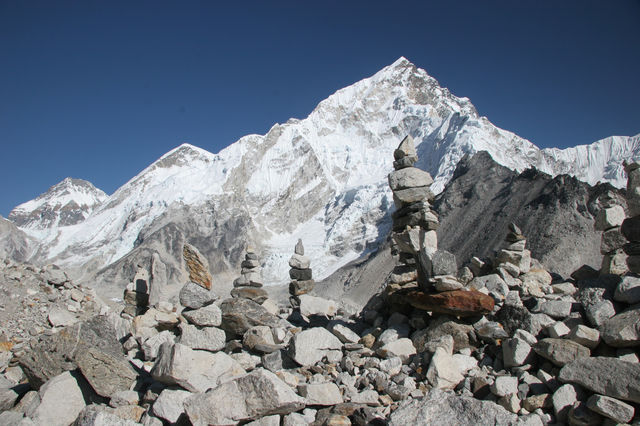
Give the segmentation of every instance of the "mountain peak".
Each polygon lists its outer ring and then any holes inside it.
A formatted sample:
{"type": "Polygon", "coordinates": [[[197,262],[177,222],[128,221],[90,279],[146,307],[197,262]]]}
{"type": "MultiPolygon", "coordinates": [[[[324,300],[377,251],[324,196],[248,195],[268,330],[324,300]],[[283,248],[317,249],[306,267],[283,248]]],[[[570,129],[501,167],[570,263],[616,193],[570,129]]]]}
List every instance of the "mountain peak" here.
{"type": "Polygon", "coordinates": [[[52,186],[44,193],[32,200],[15,207],[7,217],[18,226],[31,229],[45,229],[60,226],[67,226],[76,224],[84,220],[94,208],[108,198],[107,194],[97,188],[90,182],[85,180],[68,177],[52,186]]]}

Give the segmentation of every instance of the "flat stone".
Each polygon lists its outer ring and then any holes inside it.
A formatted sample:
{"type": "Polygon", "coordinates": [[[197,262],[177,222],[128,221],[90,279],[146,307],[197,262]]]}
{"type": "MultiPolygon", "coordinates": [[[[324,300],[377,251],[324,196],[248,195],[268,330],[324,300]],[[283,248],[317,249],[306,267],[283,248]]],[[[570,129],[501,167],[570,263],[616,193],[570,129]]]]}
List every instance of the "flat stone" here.
{"type": "Polygon", "coordinates": [[[492,312],[495,303],[493,298],[480,292],[473,290],[469,291],[459,290],[443,292],[435,294],[427,294],[423,292],[415,291],[409,292],[404,299],[411,305],[416,308],[432,312],[448,314],[459,316],[469,316],[481,314],[486,314],[492,312]]]}
{"type": "Polygon", "coordinates": [[[602,395],[594,394],[587,401],[587,407],[591,410],[615,421],[619,423],[627,423],[631,421],[635,411],[634,407],[616,399],[602,395]]]}
{"type": "Polygon", "coordinates": [[[589,349],[575,342],[565,339],[547,338],[539,341],[533,346],[536,353],[540,356],[550,361],[559,366],[563,366],[568,363],[580,358],[586,358],[590,356],[590,352],[589,349]]]}
{"type": "Polygon", "coordinates": [[[439,389],[432,389],[422,399],[410,400],[403,403],[391,415],[389,425],[394,426],[419,425],[436,425],[440,424],[455,425],[476,425],[480,426],[499,425],[513,426],[519,424],[518,416],[509,412],[501,406],[490,401],[483,401],[467,396],[458,396],[451,392],[445,392],[439,389]]]}
{"type": "Polygon", "coordinates": [[[378,349],[376,353],[383,358],[400,357],[405,363],[411,356],[416,354],[416,349],[411,339],[407,338],[401,338],[385,345],[378,349]]]}
{"type": "Polygon", "coordinates": [[[289,346],[289,353],[292,359],[297,363],[303,366],[310,366],[322,360],[322,358],[332,353],[341,353],[342,344],[339,339],[330,332],[324,328],[318,327],[314,327],[300,332],[294,335],[289,346]]]}
{"type": "Polygon", "coordinates": [[[409,167],[391,172],[388,176],[389,187],[394,191],[410,188],[418,187],[429,186],[433,183],[433,179],[429,173],[420,169],[413,167],[409,167]]]}
{"type": "Polygon", "coordinates": [[[197,328],[196,326],[188,324],[181,324],[180,327],[181,334],[178,342],[193,349],[200,349],[215,352],[224,348],[226,341],[226,334],[222,329],[214,327],[209,327],[197,328]]]}
{"type": "Polygon", "coordinates": [[[49,311],[48,317],[49,323],[54,327],[63,327],[71,325],[77,322],[78,320],[74,314],[70,312],[66,309],[55,306],[49,311]]]}
{"type": "Polygon", "coordinates": [[[574,327],[567,336],[567,338],[590,349],[594,349],[600,341],[600,334],[598,330],[579,324],[574,327]]]}
{"type": "Polygon", "coordinates": [[[352,330],[346,326],[342,324],[338,323],[333,323],[335,324],[330,325],[330,331],[343,343],[358,343],[360,339],[360,336],[352,330]]]}
{"type": "Polygon", "coordinates": [[[219,307],[213,303],[209,305],[195,310],[182,311],[182,316],[192,324],[202,327],[216,327],[221,325],[222,319],[222,313],[219,307]]]}
{"type": "Polygon", "coordinates": [[[435,282],[434,286],[436,290],[440,292],[445,291],[459,290],[459,289],[463,288],[463,284],[458,281],[455,277],[448,275],[438,276],[434,277],[435,282]]]}
{"type": "Polygon", "coordinates": [[[184,402],[189,396],[194,395],[190,392],[185,390],[175,390],[166,388],[162,391],[154,403],[152,409],[154,415],[167,421],[172,424],[177,422],[181,415],[185,413],[184,402]]]}
{"type": "Polygon", "coordinates": [[[308,269],[301,269],[291,268],[289,271],[289,275],[292,280],[298,280],[302,281],[307,280],[311,280],[312,278],[312,269],[306,268],[308,269]]]}
{"type": "Polygon", "coordinates": [[[570,315],[573,302],[569,300],[561,300],[549,300],[544,302],[540,304],[539,309],[540,312],[548,315],[556,319],[564,319],[570,315]]]}
{"type": "Polygon", "coordinates": [[[602,338],[609,346],[618,347],[633,347],[640,346],[640,307],[626,311],[614,316],[603,323],[599,328],[600,334],[602,338]]]}
{"type": "Polygon", "coordinates": [[[299,307],[301,315],[308,316],[319,315],[327,317],[327,318],[332,317],[337,313],[338,306],[334,301],[318,297],[307,295],[309,294],[299,295],[300,306],[299,307]]]}
{"type": "Polygon", "coordinates": [[[76,358],[76,362],[83,375],[97,394],[105,397],[109,397],[119,391],[128,390],[136,379],[138,375],[125,357],[121,354],[113,354],[108,351],[104,351],[98,348],[90,347],[79,353],[76,358]]]}
{"type": "Polygon", "coordinates": [[[269,297],[267,292],[262,288],[248,286],[250,287],[237,287],[231,290],[231,296],[235,298],[245,298],[253,301],[259,304],[262,304],[269,297]]]}
{"type": "Polygon", "coordinates": [[[291,295],[297,296],[309,293],[315,288],[315,282],[312,278],[311,280],[295,280],[289,283],[289,291],[291,295]]]}
{"type": "Polygon", "coordinates": [[[623,361],[615,358],[603,357],[592,357],[590,358],[581,358],[565,365],[559,372],[559,380],[579,385],[596,393],[619,399],[640,403],[640,364],[623,361]]]}
{"type": "Polygon", "coordinates": [[[298,411],[305,407],[305,400],[299,396],[285,383],[274,374],[264,369],[257,369],[246,375],[234,379],[204,393],[192,395],[185,400],[184,406],[189,419],[194,425],[217,424],[235,424],[244,420],[256,419],[267,415],[286,414],[298,411]]]}
{"type": "Polygon", "coordinates": [[[182,288],[179,295],[180,304],[186,308],[197,309],[210,304],[214,302],[217,298],[214,293],[198,284],[193,282],[187,282],[182,288]]]}
{"type": "Polygon", "coordinates": [[[66,426],[72,424],[86,405],[81,386],[78,382],[77,378],[69,372],[65,372],[48,381],[40,388],[39,393],[41,402],[33,414],[32,419],[37,425],[66,426]]]}
{"type": "Polygon", "coordinates": [[[301,269],[309,269],[310,267],[310,259],[307,257],[303,255],[299,255],[294,253],[294,255],[290,258],[289,262],[289,266],[292,268],[301,269]]]}
{"type": "Polygon", "coordinates": [[[343,402],[343,398],[337,385],[331,382],[324,383],[320,383],[304,384],[298,385],[298,392],[300,396],[304,397],[306,401],[306,405],[316,405],[329,406],[339,404],[343,402]]]}
{"type": "Polygon", "coordinates": [[[635,304],[640,302],[640,278],[635,276],[628,275],[624,277],[616,289],[614,296],[614,300],[630,304],[635,304]]]}
{"type": "Polygon", "coordinates": [[[183,256],[186,268],[189,275],[190,282],[194,283],[199,286],[207,290],[211,290],[212,278],[208,268],[208,264],[206,259],[194,246],[185,243],[183,247],[183,256]]]}
{"type": "Polygon", "coordinates": [[[435,196],[428,186],[422,186],[418,187],[410,188],[394,191],[393,194],[395,204],[399,207],[425,200],[429,201],[434,199],[435,196]]]}
{"type": "Polygon", "coordinates": [[[154,379],[165,384],[181,386],[185,389],[194,392],[203,392],[221,383],[234,377],[245,373],[244,369],[228,355],[223,352],[213,353],[201,350],[194,350],[184,345],[178,343],[174,345],[166,343],[161,346],[158,357],[151,372],[154,379]]]}

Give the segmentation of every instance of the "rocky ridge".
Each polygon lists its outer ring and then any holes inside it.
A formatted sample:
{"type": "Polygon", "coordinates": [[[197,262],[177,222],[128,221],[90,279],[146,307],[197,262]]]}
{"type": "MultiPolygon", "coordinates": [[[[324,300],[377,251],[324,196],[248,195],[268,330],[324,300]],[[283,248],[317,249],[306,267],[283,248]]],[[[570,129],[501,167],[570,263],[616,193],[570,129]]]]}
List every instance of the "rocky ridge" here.
{"type": "MultiPolygon", "coordinates": [[[[136,291],[134,311],[126,307],[121,315],[88,309],[94,302],[84,298],[86,311],[99,313],[66,325],[61,324],[19,348],[6,345],[4,366],[0,363],[0,422],[9,424],[144,425],[179,424],[408,424],[489,424],[635,424],[640,397],[640,314],[638,310],[640,281],[636,249],[640,193],[640,163],[627,164],[629,217],[621,218],[615,204],[602,209],[595,223],[605,232],[617,227],[629,242],[622,244],[628,270],[613,274],[580,267],[566,280],[545,270],[527,248],[527,238],[515,223],[507,227],[502,248],[490,262],[474,257],[469,267],[458,268],[452,256],[420,239],[414,248],[396,250],[395,261],[415,268],[411,278],[372,298],[360,312],[351,312],[337,303],[314,295],[317,286],[296,297],[300,306],[277,306],[269,297],[257,299],[250,293],[219,299],[207,285],[185,282],[176,304],[162,300],[152,303],[149,275],[137,272],[128,291],[136,291]],[[423,303],[434,296],[456,309],[443,313],[441,304],[423,303]]],[[[78,290],[58,268],[51,267],[48,273],[58,277],[42,284],[43,271],[27,266],[6,264],[17,286],[33,274],[41,286],[51,286],[73,300],[73,290],[78,290]]],[[[423,233],[430,225],[421,220],[427,210],[418,209],[418,224],[410,225],[411,208],[395,217],[394,233],[423,233]]],[[[296,247],[291,267],[301,272],[309,268],[301,245],[296,247]]],[[[403,200],[405,193],[395,194],[400,208],[429,201],[425,190],[420,192],[419,199],[403,200]]],[[[398,186],[396,176],[388,178],[395,192],[428,186],[410,182],[398,186]]],[[[241,272],[241,282],[256,269],[255,262],[247,262],[241,272]]],[[[311,278],[310,271],[290,274],[293,280],[311,278]]],[[[258,256],[250,248],[244,260],[257,260],[258,256]]],[[[411,152],[407,142],[400,151],[411,152]]]]}

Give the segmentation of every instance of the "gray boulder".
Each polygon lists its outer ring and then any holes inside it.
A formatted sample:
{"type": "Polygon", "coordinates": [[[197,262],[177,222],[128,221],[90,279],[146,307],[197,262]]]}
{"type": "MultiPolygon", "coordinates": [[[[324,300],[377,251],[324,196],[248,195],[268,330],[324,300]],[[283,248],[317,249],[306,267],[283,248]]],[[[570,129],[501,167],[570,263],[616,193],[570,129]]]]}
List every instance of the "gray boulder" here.
{"type": "Polygon", "coordinates": [[[336,355],[341,354],[342,344],[339,339],[330,332],[324,328],[317,327],[308,329],[296,334],[291,340],[289,350],[291,358],[300,365],[305,366],[313,365],[327,355],[336,355]]]}
{"type": "Polygon", "coordinates": [[[277,327],[280,323],[280,319],[276,316],[270,313],[262,306],[251,300],[239,298],[233,298],[224,300],[220,306],[222,314],[222,319],[221,328],[234,336],[242,336],[250,327],[261,325],[272,327],[277,327]]]}
{"type": "Polygon", "coordinates": [[[97,394],[106,397],[110,397],[116,392],[129,389],[137,377],[137,373],[131,366],[127,359],[121,354],[115,354],[95,348],[90,347],[78,354],[76,358],[76,362],[83,375],[97,394]]]}
{"type": "Polygon", "coordinates": [[[619,423],[627,423],[631,421],[635,411],[634,407],[616,399],[602,395],[594,394],[587,401],[587,407],[591,410],[615,421],[619,423]]]}
{"type": "Polygon", "coordinates": [[[343,398],[337,385],[331,382],[327,382],[323,383],[318,383],[302,384],[298,386],[298,393],[305,398],[307,405],[318,405],[327,406],[339,404],[343,402],[343,398]]]}
{"type": "Polygon", "coordinates": [[[184,402],[185,409],[190,421],[195,425],[218,424],[234,424],[238,422],[276,414],[286,414],[300,410],[305,406],[304,399],[299,396],[284,382],[274,374],[264,369],[260,368],[248,374],[223,384],[204,393],[190,396],[184,402]]]}
{"type": "Polygon", "coordinates": [[[636,308],[618,314],[604,322],[599,328],[600,334],[602,338],[609,346],[618,347],[631,347],[640,346],[640,308],[636,308]]]}
{"type": "Polygon", "coordinates": [[[178,342],[193,349],[200,349],[215,352],[224,348],[226,341],[226,336],[224,330],[214,327],[205,327],[200,329],[193,325],[187,324],[181,324],[180,327],[181,335],[178,342]]]}
{"type": "Polygon", "coordinates": [[[213,303],[209,305],[195,310],[185,311],[182,312],[182,316],[185,318],[192,324],[203,327],[207,327],[211,326],[215,327],[220,326],[222,319],[222,313],[219,307],[213,303]]]}
{"type": "Polygon", "coordinates": [[[185,307],[193,309],[201,308],[214,302],[217,298],[215,294],[209,290],[193,282],[187,282],[180,291],[179,296],[180,304],[185,307]]]}
{"type": "Polygon", "coordinates": [[[630,304],[634,304],[640,302],[640,278],[635,276],[624,276],[621,282],[616,289],[614,296],[614,300],[630,304]]]}
{"type": "Polygon", "coordinates": [[[153,404],[153,414],[171,423],[176,423],[182,414],[185,413],[184,402],[192,393],[185,390],[175,389],[167,389],[169,388],[163,390],[153,404]]]}
{"type": "Polygon", "coordinates": [[[41,387],[39,391],[40,399],[40,404],[33,414],[32,419],[37,425],[67,426],[74,422],[86,405],[82,389],[77,377],[68,372],[64,372],[50,380],[41,387]]]}
{"type": "Polygon", "coordinates": [[[428,186],[432,184],[433,180],[429,173],[414,167],[409,167],[391,172],[388,176],[389,185],[393,191],[410,188],[428,186]]]}
{"type": "Polygon", "coordinates": [[[424,398],[403,403],[391,416],[389,424],[401,426],[410,425],[459,426],[475,425],[479,426],[518,425],[518,416],[509,412],[501,406],[489,401],[483,401],[467,396],[458,396],[452,393],[433,388],[424,398]]]}
{"type": "Polygon", "coordinates": [[[539,341],[533,346],[534,351],[540,356],[550,361],[559,366],[561,366],[580,358],[588,358],[590,355],[590,350],[587,348],[577,343],[570,340],[553,338],[547,338],[539,341]]]}
{"type": "Polygon", "coordinates": [[[561,382],[577,384],[596,393],[615,398],[640,403],[640,364],[623,361],[615,358],[603,357],[595,357],[591,358],[581,358],[567,364],[561,369],[558,377],[561,382]]]}

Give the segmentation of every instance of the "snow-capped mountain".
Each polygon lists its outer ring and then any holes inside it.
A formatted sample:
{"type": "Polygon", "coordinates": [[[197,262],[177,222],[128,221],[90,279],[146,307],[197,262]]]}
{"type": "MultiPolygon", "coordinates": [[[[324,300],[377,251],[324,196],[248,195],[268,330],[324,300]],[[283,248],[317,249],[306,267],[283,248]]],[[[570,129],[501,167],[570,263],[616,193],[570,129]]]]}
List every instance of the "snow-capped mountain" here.
{"type": "MultiPolygon", "coordinates": [[[[178,270],[181,260],[168,238],[193,241],[208,258],[214,273],[237,268],[243,246],[249,242],[261,249],[266,283],[277,283],[287,280],[287,261],[298,238],[304,239],[306,251],[311,258],[315,278],[323,278],[377,244],[388,232],[392,199],[385,176],[392,170],[393,151],[404,136],[409,134],[414,137],[420,158],[418,166],[430,172],[435,178],[434,191],[439,192],[451,176],[459,160],[467,153],[488,151],[497,162],[519,172],[532,165],[552,175],[568,173],[588,182],[609,181],[620,187],[625,182],[620,164],[623,160],[640,156],[640,136],[608,138],[593,144],[564,150],[552,149],[541,150],[530,142],[495,126],[479,115],[468,99],[454,96],[423,70],[402,57],[373,76],[338,91],[320,103],[307,118],[274,125],[266,135],[248,135],[216,154],[185,144],[167,153],[95,207],[85,220],[71,223],[56,221],[56,232],[40,233],[26,221],[19,225],[29,234],[41,239],[40,259],[52,260],[67,266],[91,264],[91,269],[129,268],[142,257],[156,256],[170,269],[178,270]]],[[[22,211],[35,212],[39,198],[17,208],[12,220],[22,211]]]]}
{"type": "Polygon", "coordinates": [[[108,198],[107,194],[89,182],[81,179],[66,178],[46,191],[35,199],[22,204],[14,208],[7,217],[18,226],[25,229],[45,231],[76,224],[85,220],[95,208],[108,198]]]}

